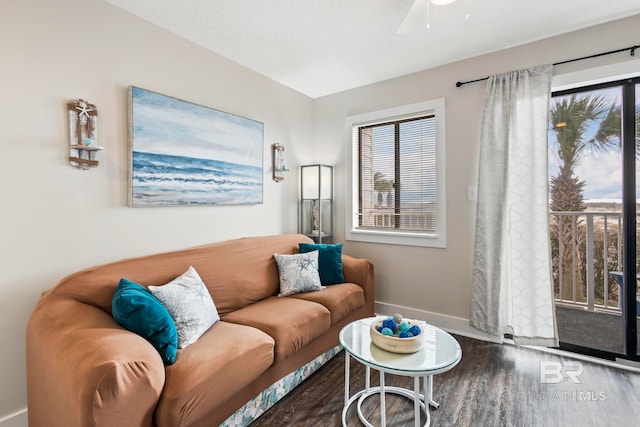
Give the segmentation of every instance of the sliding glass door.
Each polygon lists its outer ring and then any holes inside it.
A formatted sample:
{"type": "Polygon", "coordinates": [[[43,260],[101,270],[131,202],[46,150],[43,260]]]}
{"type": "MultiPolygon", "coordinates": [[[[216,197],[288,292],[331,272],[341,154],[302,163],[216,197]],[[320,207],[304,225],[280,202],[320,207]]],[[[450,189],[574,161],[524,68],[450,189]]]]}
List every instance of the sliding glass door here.
{"type": "Polygon", "coordinates": [[[556,312],[561,348],[609,358],[620,357],[635,358],[638,353],[638,338],[636,300],[638,261],[636,253],[638,182],[636,178],[637,141],[638,80],[625,80],[554,93],[551,101],[549,140],[549,171],[552,266],[556,312]]]}

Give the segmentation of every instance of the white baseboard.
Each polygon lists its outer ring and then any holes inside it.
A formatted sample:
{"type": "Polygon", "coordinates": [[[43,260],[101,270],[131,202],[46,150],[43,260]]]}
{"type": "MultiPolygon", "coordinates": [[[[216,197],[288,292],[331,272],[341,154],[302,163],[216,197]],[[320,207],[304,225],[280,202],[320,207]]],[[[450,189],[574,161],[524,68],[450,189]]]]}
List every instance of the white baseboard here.
{"type": "Polygon", "coordinates": [[[24,409],[8,415],[6,416],[0,417],[0,427],[28,427],[27,407],[24,409]]]}
{"type": "Polygon", "coordinates": [[[395,313],[399,313],[408,318],[419,319],[452,333],[481,340],[499,343],[503,342],[501,338],[489,334],[474,328],[469,325],[469,320],[467,319],[430,312],[413,308],[395,305],[376,301],[374,309],[375,313],[380,315],[389,316],[395,313]]]}

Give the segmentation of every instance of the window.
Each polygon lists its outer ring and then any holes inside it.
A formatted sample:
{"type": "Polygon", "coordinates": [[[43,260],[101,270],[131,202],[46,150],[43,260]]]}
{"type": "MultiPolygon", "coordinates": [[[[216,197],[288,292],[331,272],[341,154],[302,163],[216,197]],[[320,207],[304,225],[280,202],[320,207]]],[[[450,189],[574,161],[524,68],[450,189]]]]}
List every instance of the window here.
{"type": "Polygon", "coordinates": [[[347,225],[347,240],[434,247],[445,247],[444,125],[444,99],[432,101],[351,117],[347,120],[352,131],[351,152],[351,170],[347,225]]]}

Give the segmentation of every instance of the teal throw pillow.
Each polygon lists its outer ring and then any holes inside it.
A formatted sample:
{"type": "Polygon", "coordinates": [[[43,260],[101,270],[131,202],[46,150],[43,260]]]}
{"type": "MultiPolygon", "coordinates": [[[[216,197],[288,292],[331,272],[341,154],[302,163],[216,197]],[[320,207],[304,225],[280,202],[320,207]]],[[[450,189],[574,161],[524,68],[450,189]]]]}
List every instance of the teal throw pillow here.
{"type": "Polygon", "coordinates": [[[334,244],[321,244],[299,243],[299,249],[301,253],[305,253],[317,250],[319,251],[319,256],[318,261],[320,278],[322,285],[329,285],[341,283],[344,283],[344,279],[342,267],[342,251],[343,245],[342,243],[334,244]]]}
{"type": "Polygon", "coordinates": [[[112,314],[117,323],[123,327],[145,338],[156,348],[165,364],[173,364],[176,359],[178,340],[176,328],[173,320],[166,308],[144,287],[123,277],[117,287],[112,300],[112,314]]]}

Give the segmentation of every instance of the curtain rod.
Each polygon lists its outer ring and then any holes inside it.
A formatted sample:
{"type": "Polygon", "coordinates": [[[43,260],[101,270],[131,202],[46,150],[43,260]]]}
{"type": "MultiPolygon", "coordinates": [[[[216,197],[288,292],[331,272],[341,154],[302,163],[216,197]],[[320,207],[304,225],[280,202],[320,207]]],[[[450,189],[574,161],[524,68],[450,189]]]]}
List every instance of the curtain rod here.
{"type": "MultiPolygon", "coordinates": [[[[640,45],[636,45],[624,48],[605,52],[591,55],[558,62],[552,64],[553,66],[590,59],[622,52],[626,51],[630,51],[630,56],[634,56],[636,49],[640,48],[640,45]]],[[[485,77],[463,82],[458,81],[455,85],[456,87],[460,87],[464,85],[481,81],[488,80],[490,77],[485,77]]]]}

